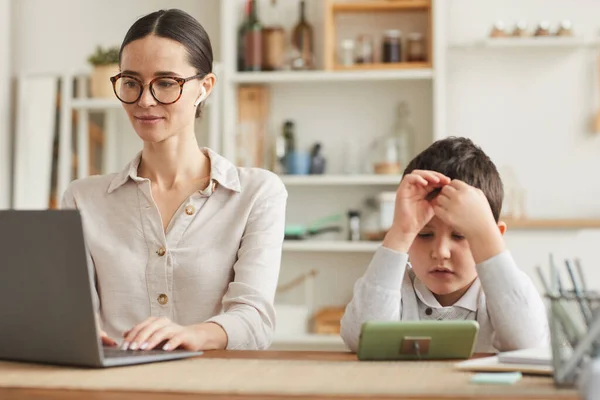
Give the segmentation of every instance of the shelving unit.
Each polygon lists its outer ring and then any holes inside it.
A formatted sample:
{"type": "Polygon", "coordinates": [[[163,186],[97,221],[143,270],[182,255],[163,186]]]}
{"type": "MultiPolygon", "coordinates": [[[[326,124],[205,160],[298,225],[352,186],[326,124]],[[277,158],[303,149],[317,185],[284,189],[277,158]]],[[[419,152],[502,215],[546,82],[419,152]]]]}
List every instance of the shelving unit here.
{"type": "MultiPolygon", "coordinates": [[[[348,156],[336,150],[344,138],[372,140],[393,124],[393,114],[399,98],[409,102],[412,111],[421,115],[421,120],[412,122],[417,126],[419,138],[426,144],[445,136],[444,109],[444,81],[445,46],[442,30],[425,30],[425,25],[412,26],[425,34],[431,45],[427,50],[430,59],[436,62],[358,65],[353,68],[328,68],[327,59],[318,56],[328,48],[334,48],[335,38],[327,33],[327,7],[332,6],[331,15],[372,13],[375,18],[389,11],[398,14],[403,12],[428,14],[418,22],[432,26],[444,19],[444,0],[355,1],[346,3],[340,1],[306,0],[307,16],[315,31],[318,69],[309,71],[238,72],[233,61],[237,59],[237,33],[240,21],[240,9],[242,2],[237,0],[221,0],[221,59],[232,61],[225,64],[219,83],[223,89],[223,156],[236,161],[236,141],[238,110],[238,89],[248,85],[262,85],[270,90],[272,126],[279,126],[287,118],[295,119],[302,130],[298,131],[300,146],[315,140],[332,140],[323,146],[330,151],[328,165],[336,165],[335,161],[348,156]],[[351,108],[342,107],[337,110],[329,99],[342,91],[353,99],[346,104],[351,108]],[[358,105],[372,102],[378,98],[386,98],[388,102],[367,111],[358,105]],[[369,119],[379,122],[361,129],[351,122],[360,122],[369,119]],[[301,104],[295,96],[310,96],[312,106],[301,104]],[[414,102],[416,97],[420,99],[418,105],[414,102]],[[346,122],[340,127],[339,121],[346,122]]],[[[343,175],[331,168],[326,175],[282,175],[281,179],[288,189],[287,221],[291,224],[313,220],[351,205],[360,204],[365,196],[373,195],[380,191],[394,191],[401,180],[401,175],[371,175],[365,174],[343,175]]],[[[370,256],[381,243],[376,241],[307,240],[303,241],[286,241],[283,246],[282,274],[285,281],[301,274],[306,266],[322,271],[315,279],[324,279],[327,274],[338,274],[336,285],[339,289],[321,293],[311,312],[328,305],[344,303],[351,294],[356,272],[366,268],[370,256]]],[[[275,338],[272,348],[344,349],[340,336],[313,335],[309,333],[275,338]]],[[[298,0],[277,3],[287,11],[282,19],[277,21],[288,32],[297,17],[298,0]]],[[[269,6],[269,1],[259,0],[259,12],[269,6]]],[[[377,25],[369,27],[378,31],[384,28],[377,25]]]]}
{"type": "Polygon", "coordinates": [[[380,0],[373,0],[353,1],[349,2],[334,0],[325,0],[324,21],[324,70],[357,70],[408,69],[430,68],[432,58],[433,23],[432,4],[432,0],[396,0],[392,1],[380,0]],[[429,27],[426,36],[428,40],[427,51],[429,61],[425,63],[402,62],[388,64],[384,63],[366,64],[362,65],[358,64],[350,66],[343,66],[335,61],[338,38],[336,24],[336,18],[343,14],[358,14],[383,13],[413,13],[418,12],[427,14],[429,27]]]}

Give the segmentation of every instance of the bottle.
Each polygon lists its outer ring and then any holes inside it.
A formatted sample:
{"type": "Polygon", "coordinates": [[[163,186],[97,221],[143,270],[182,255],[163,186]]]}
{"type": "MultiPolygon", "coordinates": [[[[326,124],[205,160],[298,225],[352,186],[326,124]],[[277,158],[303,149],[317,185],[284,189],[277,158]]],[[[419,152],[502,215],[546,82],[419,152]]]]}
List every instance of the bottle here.
{"type": "Polygon", "coordinates": [[[348,234],[348,241],[360,241],[360,212],[356,210],[348,210],[348,225],[349,229],[348,234]]]}
{"type": "Polygon", "coordinates": [[[307,22],[305,14],[305,0],[300,0],[300,17],[298,22],[293,29],[292,34],[292,47],[297,53],[295,59],[292,60],[292,69],[309,69],[313,68],[314,64],[313,39],[313,27],[307,22]]]}
{"type": "Polygon", "coordinates": [[[262,33],[263,39],[263,49],[262,71],[275,71],[284,69],[285,57],[285,31],[280,24],[282,18],[281,11],[274,0],[272,0],[270,5],[263,14],[263,19],[264,25],[262,33]]]}
{"type": "Polygon", "coordinates": [[[321,153],[322,147],[321,143],[315,143],[311,151],[310,165],[309,174],[323,174],[325,170],[326,161],[324,157],[323,157],[321,153]]]}
{"type": "Polygon", "coordinates": [[[245,34],[249,19],[251,3],[250,0],[246,0],[245,4],[244,13],[244,18],[238,29],[238,36],[237,63],[237,67],[238,71],[245,71],[245,34]]]}
{"type": "Polygon", "coordinates": [[[261,71],[262,67],[263,51],[262,24],[258,18],[257,5],[256,0],[251,0],[249,17],[246,26],[244,37],[244,63],[246,71],[261,71]]]}

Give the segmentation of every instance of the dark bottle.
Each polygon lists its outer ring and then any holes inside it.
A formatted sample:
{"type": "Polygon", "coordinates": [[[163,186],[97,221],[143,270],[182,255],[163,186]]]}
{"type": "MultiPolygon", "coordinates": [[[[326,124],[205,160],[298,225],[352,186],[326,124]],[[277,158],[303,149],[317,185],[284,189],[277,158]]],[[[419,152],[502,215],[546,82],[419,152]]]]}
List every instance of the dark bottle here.
{"type": "Polygon", "coordinates": [[[309,174],[323,174],[325,170],[326,160],[321,154],[322,146],[320,143],[315,143],[311,151],[310,164],[309,174]]]}
{"type": "Polygon", "coordinates": [[[292,46],[298,53],[296,59],[292,61],[294,69],[308,69],[313,68],[314,53],[313,40],[313,27],[307,22],[305,12],[305,0],[301,0],[300,5],[300,17],[298,22],[293,29],[292,34],[292,46]]]}
{"type": "Polygon", "coordinates": [[[288,120],[284,122],[283,132],[283,136],[285,140],[285,154],[286,156],[295,150],[295,125],[293,121],[288,120]]]}
{"type": "Polygon", "coordinates": [[[262,25],[258,17],[257,4],[256,0],[251,0],[249,17],[246,25],[244,37],[244,63],[246,71],[261,71],[262,67],[263,51],[262,25]]]}
{"type": "Polygon", "coordinates": [[[348,210],[348,241],[360,241],[361,237],[360,236],[360,212],[356,210],[348,210]]]}
{"type": "Polygon", "coordinates": [[[239,27],[238,32],[237,42],[238,46],[237,51],[237,71],[245,71],[245,36],[246,30],[249,20],[251,4],[251,0],[246,0],[245,5],[244,14],[244,18],[242,22],[239,27]]]}

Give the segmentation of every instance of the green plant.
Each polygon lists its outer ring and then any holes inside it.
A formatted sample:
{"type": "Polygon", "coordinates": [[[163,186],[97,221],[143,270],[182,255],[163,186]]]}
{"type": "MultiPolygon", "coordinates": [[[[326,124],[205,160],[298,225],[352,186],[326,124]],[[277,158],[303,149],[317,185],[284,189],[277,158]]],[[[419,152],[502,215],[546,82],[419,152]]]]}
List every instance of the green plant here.
{"type": "Polygon", "coordinates": [[[109,47],[104,49],[100,46],[98,46],[93,54],[88,57],[88,62],[95,66],[103,65],[116,64],[119,62],[119,47],[109,47]]]}

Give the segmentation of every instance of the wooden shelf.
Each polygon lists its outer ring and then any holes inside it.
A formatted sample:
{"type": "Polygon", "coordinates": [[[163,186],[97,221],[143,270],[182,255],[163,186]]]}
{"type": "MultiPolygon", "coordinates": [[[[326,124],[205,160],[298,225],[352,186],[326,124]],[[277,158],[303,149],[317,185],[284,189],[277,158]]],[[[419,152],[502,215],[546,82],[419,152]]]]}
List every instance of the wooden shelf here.
{"type": "Polygon", "coordinates": [[[343,2],[337,2],[332,5],[332,11],[335,13],[340,13],[344,12],[348,13],[371,12],[402,11],[424,11],[429,9],[431,5],[430,0],[378,0],[370,1],[343,2]]]}
{"type": "Polygon", "coordinates": [[[600,219],[517,219],[505,218],[507,219],[499,218],[507,224],[508,232],[512,229],[519,230],[566,230],[589,229],[600,229],[600,219]]]}
{"type": "Polygon", "coordinates": [[[400,63],[382,63],[360,64],[355,64],[350,66],[346,66],[338,64],[335,64],[334,69],[344,71],[366,71],[389,70],[420,70],[418,69],[431,70],[431,64],[424,62],[402,62],[400,63]]]}

